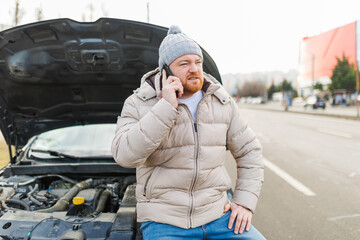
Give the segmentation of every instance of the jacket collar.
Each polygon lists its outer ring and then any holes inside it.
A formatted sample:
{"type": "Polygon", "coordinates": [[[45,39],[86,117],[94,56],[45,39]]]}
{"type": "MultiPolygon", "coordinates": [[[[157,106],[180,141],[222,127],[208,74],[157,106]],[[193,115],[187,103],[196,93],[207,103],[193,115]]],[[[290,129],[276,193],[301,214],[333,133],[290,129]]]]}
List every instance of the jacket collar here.
{"type": "MultiPolygon", "coordinates": [[[[142,78],[140,87],[135,90],[134,94],[144,101],[156,97],[159,99],[163,96],[161,96],[162,83],[160,77],[159,67],[145,74],[142,78]]],[[[227,104],[231,99],[230,95],[226,91],[214,77],[204,72],[204,82],[202,90],[205,94],[212,94],[217,97],[222,104],[227,104]]]]}
{"type": "Polygon", "coordinates": [[[157,69],[151,71],[147,73],[141,78],[141,82],[140,87],[135,90],[134,89],[134,94],[138,97],[144,101],[145,101],[154,97],[158,96],[158,98],[161,98],[161,92],[160,83],[159,78],[160,80],[159,68],[155,68],[157,69]]]}
{"type": "Polygon", "coordinates": [[[217,97],[220,102],[225,105],[226,104],[230,102],[231,98],[231,97],[227,92],[224,87],[222,87],[220,83],[212,76],[209,74],[204,73],[204,78],[205,78],[204,83],[203,90],[205,86],[206,88],[206,84],[208,84],[206,91],[203,91],[207,94],[212,94],[217,97]],[[208,83],[205,82],[206,80],[208,83]]]}

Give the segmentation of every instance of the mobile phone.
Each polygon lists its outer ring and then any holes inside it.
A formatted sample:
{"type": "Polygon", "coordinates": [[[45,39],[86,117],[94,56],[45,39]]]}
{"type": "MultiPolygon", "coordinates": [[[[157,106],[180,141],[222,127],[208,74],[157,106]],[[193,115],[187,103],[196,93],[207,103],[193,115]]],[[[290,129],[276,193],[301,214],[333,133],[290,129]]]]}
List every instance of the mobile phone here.
{"type": "MultiPolygon", "coordinates": [[[[169,67],[166,63],[165,65],[164,63],[163,68],[166,72],[167,77],[170,76],[174,76],[169,67]]],[[[176,96],[178,99],[178,91],[176,91],[176,96]]]]}
{"type": "Polygon", "coordinates": [[[167,76],[167,77],[170,76],[174,76],[169,67],[167,64],[164,64],[163,67],[163,69],[165,69],[167,76]]]}

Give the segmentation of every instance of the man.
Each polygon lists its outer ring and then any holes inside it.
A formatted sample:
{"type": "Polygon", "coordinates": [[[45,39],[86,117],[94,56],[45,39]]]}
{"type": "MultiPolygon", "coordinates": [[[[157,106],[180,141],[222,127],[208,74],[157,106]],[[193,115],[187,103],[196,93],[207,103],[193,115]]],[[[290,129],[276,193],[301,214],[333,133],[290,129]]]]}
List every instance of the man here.
{"type": "Polygon", "coordinates": [[[141,86],[126,100],[121,115],[118,119],[116,133],[112,145],[112,153],[117,163],[124,167],[137,169],[137,189],[136,187],[138,221],[143,223],[141,227],[145,239],[265,239],[251,224],[251,218],[257,202],[263,180],[262,148],[254,133],[241,119],[236,104],[215,78],[203,72],[203,57],[200,47],[191,39],[182,33],[178,27],[172,26],[159,47],[159,68],[144,75],[141,81],[141,86]],[[237,180],[232,202],[228,200],[227,190],[231,188],[231,180],[224,166],[227,146],[237,162],[237,180]],[[168,65],[173,75],[168,77],[164,68],[164,64],[168,65]]]}

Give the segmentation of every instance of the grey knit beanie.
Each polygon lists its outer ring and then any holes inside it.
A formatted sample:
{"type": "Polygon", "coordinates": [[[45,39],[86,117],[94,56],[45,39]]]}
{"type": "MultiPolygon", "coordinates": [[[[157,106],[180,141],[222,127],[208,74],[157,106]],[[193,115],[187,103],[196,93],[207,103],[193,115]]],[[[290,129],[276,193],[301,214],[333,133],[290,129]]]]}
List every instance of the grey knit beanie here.
{"type": "Polygon", "coordinates": [[[197,54],[203,59],[202,51],[197,43],[184,34],[182,32],[180,28],[176,25],[172,25],[169,29],[167,35],[163,40],[159,48],[159,67],[161,72],[164,64],[170,65],[175,59],[183,55],[188,54],[197,54]]]}

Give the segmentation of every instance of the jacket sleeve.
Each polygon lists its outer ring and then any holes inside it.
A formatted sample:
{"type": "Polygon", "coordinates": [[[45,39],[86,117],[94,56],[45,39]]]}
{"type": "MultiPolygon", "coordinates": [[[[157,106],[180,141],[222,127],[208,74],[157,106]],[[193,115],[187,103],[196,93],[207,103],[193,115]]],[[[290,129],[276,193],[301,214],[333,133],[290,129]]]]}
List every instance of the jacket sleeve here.
{"type": "Polygon", "coordinates": [[[247,125],[241,118],[240,115],[239,110],[235,102],[232,99],[231,103],[232,107],[232,119],[229,126],[227,137],[227,141],[228,147],[232,154],[236,162],[237,168],[237,178],[233,197],[232,201],[240,205],[249,209],[254,213],[264,178],[264,165],[262,155],[262,147],[254,132],[247,125]]]}
{"type": "Polygon", "coordinates": [[[113,156],[116,162],[123,167],[130,168],[134,168],[144,163],[149,156],[156,150],[170,129],[174,124],[178,114],[177,110],[168,102],[164,99],[159,100],[145,115],[140,118],[136,104],[131,96],[125,102],[121,115],[118,119],[115,134],[111,148],[113,156]]]}

